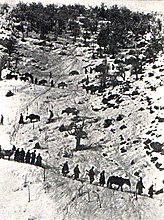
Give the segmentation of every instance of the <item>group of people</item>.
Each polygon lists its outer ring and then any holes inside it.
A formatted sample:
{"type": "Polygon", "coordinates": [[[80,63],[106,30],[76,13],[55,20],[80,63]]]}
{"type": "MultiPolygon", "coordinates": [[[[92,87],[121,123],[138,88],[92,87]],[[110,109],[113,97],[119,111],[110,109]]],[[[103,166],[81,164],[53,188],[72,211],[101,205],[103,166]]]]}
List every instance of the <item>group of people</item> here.
{"type": "MultiPolygon", "coordinates": [[[[139,178],[141,179],[137,182],[136,187],[136,194],[141,195],[143,192],[144,187],[145,189],[142,179],[142,177],[139,178]]],[[[92,166],[92,168],[88,171],[87,172],[87,173],[89,177],[90,184],[92,184],[95,179],[95,176],[96,174],[94,170],[94,166],[92,166]]],[[[74,180],[78,180],[79,178],[80,172],[81,174],[78,163],[73,170],[73,178],[74,180]]],[[[105,170],[104,170],[100,173],[99,180],[99,185],[103,187],[104,186],[106,182],[105,177],[105,170]]],[[[65,178],[69,172],[69,168],[67,160],[63,165],[62,169],[62,173],[65,178]]],[[[153,187],[154,185],[152,184],[148,190],[148,195],[149,193],[150,198],[153,198],[154,191],[153,187]]]]}
{"type": "Polygon", "coordinates": [[[42,167],[42,158],[39,152],[37,156],[36,154],[36,150],[35,150],[31,153],[29,149],[25,154],[25,152],[23,148],[20,150],[18,147],[15,151],[14,157],[14,161],[20,162],[22,163],[26,163],[42,167]]]}

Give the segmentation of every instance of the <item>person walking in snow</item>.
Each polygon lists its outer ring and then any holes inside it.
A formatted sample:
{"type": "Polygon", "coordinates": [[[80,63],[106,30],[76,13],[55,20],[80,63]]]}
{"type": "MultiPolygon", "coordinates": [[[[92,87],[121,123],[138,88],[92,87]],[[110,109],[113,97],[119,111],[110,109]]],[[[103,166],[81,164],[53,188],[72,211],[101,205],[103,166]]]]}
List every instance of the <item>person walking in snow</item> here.
{"type": "Polygon", "coordinates": [[[50,114],[49,118],[48,119],[49,122],[51,122],[53,118],[54,115],[52,110],[49,110],[50,114]]]}
{"type": "Polygon", "coordinates": [[[3,125],[4,117],[1,113],[1,117],[0,124],[3,125]]]}
{"type": "Polygon", "coordinates": [[[52,77],[52,72],[50,71],[49,76],[50,80],[52,77]]]}
{"type": "Polygon", "coordinates": [[[148,190],[148,195],[149,193],[150,198],[153,198],[154,191],[153,187],[154,187],[153,183],[148,190]]]}
{"type": "Polygon", "coordinates": [[[42,164],[42,156],[41,158],[40,153],[38,153],[38,156],[36,158],[36,166],[40,166],[41,168],[42,164]]]}
{"type": "Polygon", "coordinates": [[[75,180],[79,179],[79,176],[80,172],[78,164],[77,164],[75,168],[74,169],[74,178],[75,180]]]}
{"type": "Polygon", "coordinates": [[[19,149],[20,148],[16,149],[14,156],[14,161],[15,161],[19,162],[20,154],[19,149]]]}
{"type": "Polygon", "coordinates": [[[20,158],[19,161],[22,163],[24,163],[25,152],[23,148],[22,148],[19,154],[20,158]]]}
{"type": "Polygon", "coordinates": [[[30,150],[28,150],[25,157],[25,161],[26,163],[30,163],[31,155],[30,150]]]}
{"type": "Polygon", "coordinates": [[[145,188],[142,181],[142,177],[140,177],[140,179],[137,183],[136,188],[136,192],[139,194],[137,195],[141,195],[143,192],[143,188],[145,188]]]}
{"type": "Polygon", "coordinates": [[[92,184],[94,180],[95,173],[94,170],[94,166],[92,166],[92,167],[89,171],[88,173],[90,181],[90,184],[92,184]]]}
{"type": "Polygon", "coordinates": [[[63,166],[62,168],[62,172],[63,176],[65,176],[66,177],[69,172],[68,162],[66,161],[63,166]]]}
{"type": "Polygon", "coordinates": [[[31,164],[34,165],[35,163],[36,154],[36,150],[33,150],[35,151],[31,153],[31,164]]]}
{"type": "Polygon", "coordinates": [[[104,170],[100,173],[100,177],[99,182],[100,186],[104,186],[105,182],[105,171],[104,170]]]}
{"type": "Polygon", "coordinates": [[[20,115],[19,124],[24,124],[23,114],[21,113],[20,115]]]}

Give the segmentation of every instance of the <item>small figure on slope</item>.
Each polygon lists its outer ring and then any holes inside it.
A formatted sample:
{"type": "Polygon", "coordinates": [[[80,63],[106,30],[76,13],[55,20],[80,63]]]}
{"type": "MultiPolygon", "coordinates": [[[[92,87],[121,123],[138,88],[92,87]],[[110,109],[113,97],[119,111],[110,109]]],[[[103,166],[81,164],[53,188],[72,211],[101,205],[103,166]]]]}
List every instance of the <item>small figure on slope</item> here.
{"type": "Polygon", "coordinates": [[[63,176],[65,176],[66,177],[69,172],[68,162],[66,161],[63,166],[62,168],[62,172],[63,176]]]}
{"type": "Polygon", "coordinates": [[[78,163],[74,169],[74,178],[75,180],[79,179],[80,169],[79,171],[78,163]]]}
{"type": "Polygon", "coordinates": [[[93,169],[94,169],[94,165],[89,171],[88,173],[90,181],[90,184],[92,184],[94,180],[95,173],[93,169]]]}
{"type": "Polygon", "coordinates": [[[100,177],[99,182],[100,186],[104,186],[105,182],[105,171],[104,170],[100,173],[100,177]]]}
{"type": "Polygon", "coordinates": [[[143,189],[145,188],[142,181],[142,177],[139,178],[141,179],[137,182],[136,189],[137,194],[140,195],[143,193],[143,189]]]}

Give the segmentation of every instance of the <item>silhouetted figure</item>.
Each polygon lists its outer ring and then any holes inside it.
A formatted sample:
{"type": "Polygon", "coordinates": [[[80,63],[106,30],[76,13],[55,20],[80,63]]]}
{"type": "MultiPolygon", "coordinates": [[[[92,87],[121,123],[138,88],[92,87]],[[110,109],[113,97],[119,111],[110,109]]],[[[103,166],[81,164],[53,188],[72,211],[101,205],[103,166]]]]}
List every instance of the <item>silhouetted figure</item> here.
{"type": "Polygon", "coordinates": [[[36,77],[34,82],[37,86],[38,80],[38,79],[36,77]]]}
{"type": "Polygon", "coordinates": [[[74,169],[74,178],[76,181],[79,177],[80,171],[78,165],[78,163],[74,169]]]}
{"type": "Polygon", "coordinates": [[[19,154],[20,160],[18,160],[22,163],[24,163],[25,152],[23,148],[22,148],[19,154]]]}
{"type": "Polygon", "coordinates": [[[25,161],[26,163],[30,163],[31,155],[30,150],[28,150],[25,157],[25,161]]]}
{"type": "Polygon", "coordinates": [[[1,125],[3,125],[4,117],[1,113],[1,120],[0,121],[1,125]]]}
{"type": "Polygon", "coordinates": [[[20,154],[19,149],[19,147],[15,152],[14,157],[14,161],[20,162],[19,161],[20,155],[19,157],[20,154]]]}
{"type": "Polygon", "coordinates": [[[40,166],[41,168],[42,164],[42,156],[41,158],[40,153],[38,153],[38,156],[36,158],[36,166],[40,166]]]}
{"type": "Polygon", "coordinates": [[[31,80],[32,85],[34,83],[34,79],[32,75],[30,76],[31,80]]]}
{"type": "Polygon", "coordinates": [[[62,172],[63,176],[65,176],[66,178],[66,176],[69,172],[68,162],[66,161],[63,166],[62,168],[62,172]]]}
{"type": "Polygon", "coordinates": [[[52,72],[50,70],[49,78],[52,78],[52,72]]]}
{"type": "Polygon", "coordinates": [[[50,114],[49,118],[47,119],[50,121],[51,121],[54,115],[52,110],[49,110],[50,114]]]}
{"type": "Polygon", "coordinates": [[[16,151],[16,148],[14,144],[12,150],[12,151],[16,151]]]}
{"type": "Polygon", "coordinates": [[[24,121],[22,113],[20,115],[19,124],[24,124],[24,121]]]}
{"type": "Polygon", "coordinates": [[[33,150],[35,151],[31,153],[31,164],[34,165],[35,163],[36,154],[36,150],[33,150]]]}
{"type": "Polygon", "coordinates": [[[89,73],[88,72],[87,68],[85,68],[85,74],[89,73]]]}
{"type": "Polygon", "coordinates": [[[91,185],[94,180],[95,173],[93,169],[95,168],[93,166],[89,171],[88,173],[90,181],[90,183],[91,185]]]}
{"type": "Polygon", "coordinates": [[[139,194],[137,195],[141,195],[143,192],[143,188],[145,188],[142,181],[142,177],[140,177],[140,179],[137,183],[136,188],[136,192],[139,194]]]}
{"type": "Polygon", "coordinates": [[[148,190],[148,195],[149,193],[150,198],[153,198],[154,191],[153,187],[154,187],[153,183],[148,190]]]}
{"type": "Polygon", "coordinates": [[[51,82],[51,87],[54,87],[54,83],[52,79],[51,81],[50,84],[51,82]]]}
{"type": "Polygon", "coordinates": [[[93,70],[91,66],[90,69],[90,74],[92,74],[93,70]]]}
{"type": "Polygon", "coordinates": [[[99,182],[100,186],[104,186],[105,182],[105,171],[104,170],[100,173],[100,177],[99,182]]]}

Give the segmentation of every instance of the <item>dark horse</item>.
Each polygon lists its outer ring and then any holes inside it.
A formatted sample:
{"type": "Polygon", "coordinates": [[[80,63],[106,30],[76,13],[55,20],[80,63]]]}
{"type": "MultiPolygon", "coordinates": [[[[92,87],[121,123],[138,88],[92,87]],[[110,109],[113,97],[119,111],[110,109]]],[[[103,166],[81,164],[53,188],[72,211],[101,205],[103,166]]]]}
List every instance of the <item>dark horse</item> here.
{"type": "Polygon", "coordinates": [[[131,184],[129,179],[125,179],[121,177],[115,176],[111,176],[110,178],[109,176],[107,183],[107,187],[112,188],[112,184],[118,185],[118,190],[121,186],[121,191],[123,191],[122,185],[123,186],[125,184],[129,186],[130,188],[131,186],[131,184]]]}
{"type": "Polygon", "coordinates": [[[39,115],[31,114],[27,116],[26,115],[26,120],[29,119],[30,119],[30,121],[31,123],[35,121],[40,121],[40,116],[39,115]]]}
{"type": "Polygon", "coordinates": [[[10,160],[10,157],[14,154],[15,148],[14,147],[10,150],[4,150],[0,148],[0,160],[1,158],[4,159],[6,157],[8,157],[8,160],[10,160]]]}

